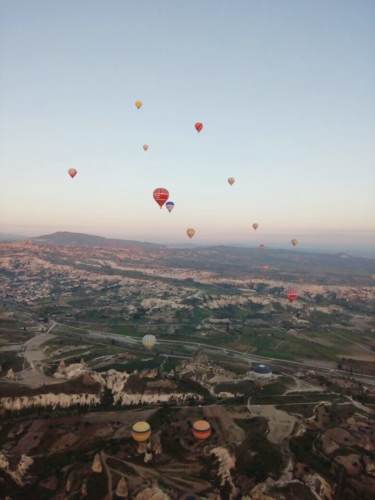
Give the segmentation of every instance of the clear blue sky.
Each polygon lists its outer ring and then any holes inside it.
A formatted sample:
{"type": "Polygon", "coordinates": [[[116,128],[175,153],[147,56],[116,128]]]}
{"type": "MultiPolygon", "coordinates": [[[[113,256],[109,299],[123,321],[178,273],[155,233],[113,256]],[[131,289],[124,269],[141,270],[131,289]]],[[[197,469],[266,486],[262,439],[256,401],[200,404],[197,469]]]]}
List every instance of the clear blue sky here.
{"type": "Polygon", "coordinates": [[[322,246],[369,246],[375,242],[375,2],[371,0],[207,0],[203,1],[127,0],[14,0],[0,2],[0,142],[0,232],[33,235],[63,230],[154,241],[185,242],[187,227],[196,228],[195,243],[219,242],[264,243],[280,247],[297,237],[302,250],[322,246]],[[171,214],[159,209],[151,195],[156,187],[166,187],[176,208],[171,214]],[[79,172],[73,181],[66,172],[73,167],[79,172]],[[193,126],[199,121],[205,126],[199,135],[193,126]],[[133,102],[143,100],[143,107],[138,111],[133,102]],[[250,228],[254,221],[260,223],[257,233],[250,228]],[[237,180],[231,188],[227,180],[231,175],[237,180]],[[143,143],[150,146],[145,154],[143,143]]]}

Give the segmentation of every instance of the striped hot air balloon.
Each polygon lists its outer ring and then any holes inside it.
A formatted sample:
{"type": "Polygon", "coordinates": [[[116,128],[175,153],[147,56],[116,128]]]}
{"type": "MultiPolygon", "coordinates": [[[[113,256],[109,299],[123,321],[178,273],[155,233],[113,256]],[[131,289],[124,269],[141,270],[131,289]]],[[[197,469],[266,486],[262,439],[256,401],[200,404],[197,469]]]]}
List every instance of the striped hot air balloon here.
{"type": "Polygon", "coordinates": [[[169,196],[169,191],[163,188],[158,188],[154,190],[153,195],[154,199],[159,205],[161,209],[165,203],[168,200],[169,196]]]}
{"type": "Polygon", "coordinates": [[[199,421],[194,422],[192,431],[194,436],[198,441],[198,442],[203,443],[210,437],[211,433],[211,428],[210,423],[204,420],[199,420],[199,421]]]}
{"type": "Polygon", "coordinates": [[[154,347],[156,343],[156,339],[155,336],[148,334],[143,337],[142,342],[143,345],[146,349],[151,351],[153,347],[154,347]]]}
{"type": "Polygon", "coordinates": [[[288,299],[291,303],[298,298],[298,294],[296,290],[294,289],[288,289],[286,293],[286,295],[288,299]]]}
{"type": "Polygon", "coordinates": [[[148,441],[151,435],[151,429],[150,425],[146,422],[141,421],[136,423],[135,423],[132,428],[132,436],[135,441],[139,443],[143,442],[148,441]]]}

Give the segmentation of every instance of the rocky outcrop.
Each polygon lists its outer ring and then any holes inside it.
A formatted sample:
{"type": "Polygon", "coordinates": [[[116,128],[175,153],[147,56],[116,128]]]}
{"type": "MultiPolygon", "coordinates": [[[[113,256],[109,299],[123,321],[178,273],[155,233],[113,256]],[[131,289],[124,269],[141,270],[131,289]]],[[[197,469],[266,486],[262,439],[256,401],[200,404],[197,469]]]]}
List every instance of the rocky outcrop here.
{"type": "Polygon", "coordinates": [[[81,494],[81,498],[83,498],[87,496],[87,486],[85,482],[82,485],[80,492],[81,494]]]}
{"type": "Polygon", "coordinates": [[[215,455],[218,459],[220,464],[219,467],[218,474],[221,478],[221,486],[223,486],[228,482],[232,488],[231,498],[235,498],[239,495],[239,490],[234,485],[230,471],[235,468],[236,462],[235,456],[231,452],[231,451],[224,447],[217,447],[212,449],[210,453],[215,455]]]}
{"type": "Polygon", "coordinates": [[[95,456],[92,466],[92,471],[97,473],[101,473],[103,469],[101,459],[99,454],[97,453],[95,456]]]}
{"type": "Polygon", "coordinates": [[[191,357],[190,362],[189,364],[196,365],[196,366],[201,365],[205,365],[206,367],[209,363],[209,358],[207,354],[203,349],[200,349],[194,353],[191,357]]]}
{"type": "Polygon", "coordinates": [[[118,497],[123,498],[128,498],[128,489],[127,484],[124,477],[122,477],[117,485],[116,491],[115,492],[118,497]]]}
{"type": "Polygon", "coordinates": [[[144,369],[140,372],[139,377],[140,379],[145,378],[153,379],[157,377],[159,373],[159,370],[156,368],[152,369],[144,369]]]}
{"type": "Polygon", "coordinates": [[[7,474],[11,476],[16,483],[21,486],[25,484],[24,480],[28,469],[34,462],[32,458],[25,455],[22,455],[20,460],[15,469],[11,469],[9,461],[7,457],[4,453],[0,453],[0,468],[4,470],[7,474]]]}
{"type": "Polygon", "coordinates": [[[12,368],[10,369],[9,369],[7,373],[6,378],[10,380],[16,380],[16,377],[14,372],[12,368]]]}
{"type": "Polygon", "coordinates": [[[18,411],[26,409],[41,407],[50,407],[53,409],[60,407],[61,408],[68,408],[72,406],[94,406],[100,404],[101,400],[100,395],[84,393],[80,394],[66,394],[62,393],[58,394],[48,393],[29,397],[25,396],[23,397],[13,398],[9,397],[0,399],[0,403],[4,409],[12,411],[18,411]]]}
{"type": "Polygon", "coordinates": [[[171,500],[171,498],[165,493],[160,489],[156,487],[152,487],[154,488],[147,488],[139,493],[138,494],[135,498],[135,500],[171,500]]]}
{"type": "Polygon", "coordinates": [[[155,404],[167,402],[175,402],[182,403],[193,399],[196,401],[203,401],[203,396],[193,393],[180,393],[160,394],[146,391],[140,395],[140,393],[136,394],[120,393],[114,395],[114,403],[119,403],[122,405],[152,404],[155,404]]]}

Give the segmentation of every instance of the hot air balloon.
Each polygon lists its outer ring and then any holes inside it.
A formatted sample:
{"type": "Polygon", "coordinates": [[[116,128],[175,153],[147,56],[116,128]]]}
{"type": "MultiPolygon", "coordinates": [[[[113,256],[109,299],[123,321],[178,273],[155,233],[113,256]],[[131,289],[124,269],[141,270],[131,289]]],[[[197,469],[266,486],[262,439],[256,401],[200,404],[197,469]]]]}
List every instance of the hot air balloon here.
{"type": "Polygon", "coordinates": [[[136,423],[135,423],[132,428],[132,436],[135,441],[139,443],[141,443],[146,441],[150,438],[151,434],[151,429],[150,425],[146,422],[141,421],[136,423]]]}
{"type": "Polygon", "coordinates": [[[154,347],[156,343],[156,339],[155,336],[151,335],[145,335],[142,339],[142,343],[143,345],[146,349],[151,351],[153,347],[154,347]]]}
{"type": "Polygon", "coordinates": [[[255,231],[257,229],[259,225],[256,223],[255,224],[254,222],[253,227],[255,231]]]}
{"type": "Polygon", "coordinates": [[[291,303],[295,300],[297,299],[298,295],[297,291],[294,289],[288,289],[286,293],[286,295],[288,299],[291,303]]]}
{"type": "Polygon", "coordinates": [[[234,184],[235,180],[233,177],[231,177],[228,179],[228,183],[232,186],[234,184]]]}
{"type": "Polygon", "coordinates": [[[210,423],[204,420],[199,420],[199,421],[194,422],[192,431],[194,436],[198,441],[199,443],[203,443],[210,437],[211,433],[211,428],[210,423]]]}
{"type": "Polygon", "coordinates": [[[140,109],[142,105],[142,102],[140,101],[136,101],[135,104],[138,109],[140,109]]]}
{"type": "Polygon", "coordinates": [[[194,236],[195,232],[195,230],[191,228],[189,228],[186,232],[190,239],[194,236]]]}
{"type": "Polygon", "coordinates": [[[292,239],[291,241],[294,247],[297,245],[298,241],[297,239],[292,239]]]}
{"type": "Polygon", "coordinates": [[[166,207],[169,212],[169,213],[173,210],[174,206],[174,203],[170,201],[168,201],[165,206],[166,206],[166,207]]]}
{"type": "Polygon", "coordinates": [[[264,244],[261,244],[260,247],[261,250],[264,250],[265,246],[264,244]]]}
{"type": "Polygon", "coordinates": [[[267,269],[266,270],[270,267],[267,265],[262,266],[265,268],[263,269],[267,269]]]}
{"type": "Polygon", "coordinates": [[[146,143],[145,145],[143,145],[144,152],[145,151],[147,151],[149,147],[146,143]]]}
{"type": "Polygon", "coordinates": [[[163,188],[158,188],[154,190],[153,195],[154,198],[157,203],[159,204],[160,208],[161,209],[164,204],[168,199],[169,197],[169,191],[163,188]]]}
{"type": "Polygon", "coordinates": [[[73,178],[74,178],[77,173],[77,170],[73,168],[72,168],[68,170],[69,175],[73,178]]]}
{"type": "Polygon", "coordinates": [[[195,127],[198,132],[199,134],[203,128],[203,124],[199,122],[195,124],[195,127]]]}
{"type": "Polygon", "coordinates": [[[124,258],[120,257],[118,257],[119,262],[123,262],[124,258]]]}
{"type": "Polygon", "coordinates": [[[299,279],[299,283],[303,283],[303,279],[299,279]]]}

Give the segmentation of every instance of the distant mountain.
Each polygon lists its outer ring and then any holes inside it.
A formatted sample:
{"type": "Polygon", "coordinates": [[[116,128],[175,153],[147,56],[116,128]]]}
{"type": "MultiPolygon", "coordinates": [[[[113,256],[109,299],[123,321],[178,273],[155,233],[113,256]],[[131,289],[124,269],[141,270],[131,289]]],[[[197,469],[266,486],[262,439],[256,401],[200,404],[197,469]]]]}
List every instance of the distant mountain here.
{"type": "Polygon", "coordinates": [[[26,239],[26,237],[20,235],[8,234],[0,234],[0,241],[9,242],[14,241],[18,241],[26,239]]]}
{"type": "Polygon", "coordinates": [[[98,236],[79,233],[65,232],[58,232],[33,238],[32,241],[37,244],[46,244],[63,246],[70,245],[95,247],[122,248],[138,248],[157,249],[165,246],[146,242],[142,242],[129,240],[113,239],[98,236]]]}

